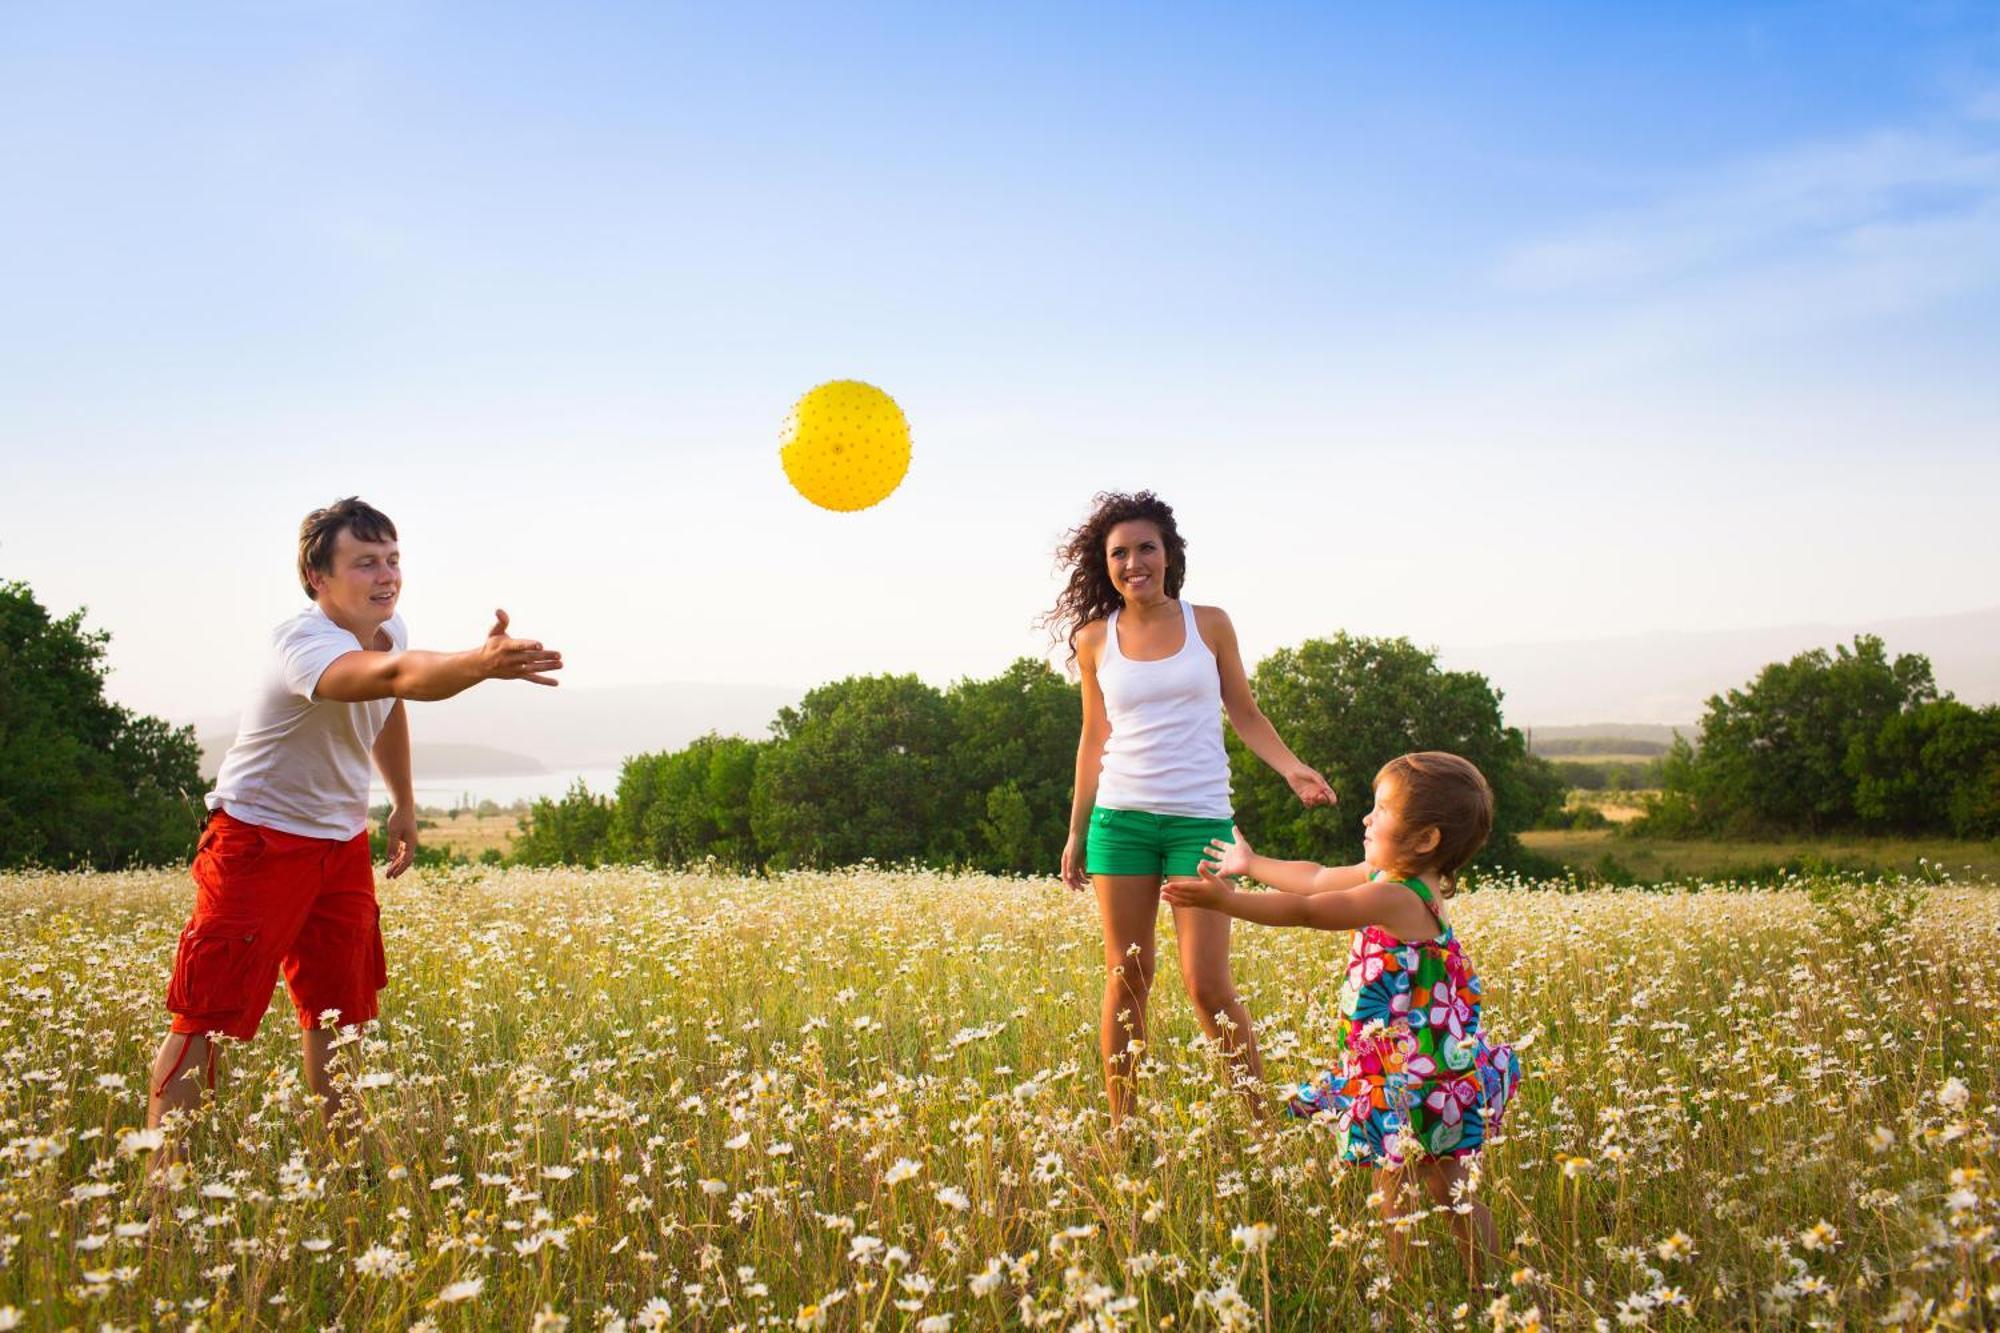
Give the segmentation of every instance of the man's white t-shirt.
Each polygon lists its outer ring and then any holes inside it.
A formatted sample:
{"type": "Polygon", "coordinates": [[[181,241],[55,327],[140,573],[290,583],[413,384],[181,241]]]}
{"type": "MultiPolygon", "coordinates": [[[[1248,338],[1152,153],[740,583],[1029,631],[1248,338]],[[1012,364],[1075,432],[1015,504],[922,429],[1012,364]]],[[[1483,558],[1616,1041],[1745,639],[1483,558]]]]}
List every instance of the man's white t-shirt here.
{"type": "MultiPolygon", "coordinates": [[[[347,840],[367,829],[372,747],[396,701],[392,698],[353,703],[317,699],[315,690],[322,673],[337,658],[364,648],[354,635],[329,619],[316,603],[273,631],[271,656],[260,691],[242,717],[236,739],[225,758],[206,804],[246,822],[308,837],[347,840]]],[[[395,652],[408,647],[407,629],[398,613],[384,627],[395,652]]]]}

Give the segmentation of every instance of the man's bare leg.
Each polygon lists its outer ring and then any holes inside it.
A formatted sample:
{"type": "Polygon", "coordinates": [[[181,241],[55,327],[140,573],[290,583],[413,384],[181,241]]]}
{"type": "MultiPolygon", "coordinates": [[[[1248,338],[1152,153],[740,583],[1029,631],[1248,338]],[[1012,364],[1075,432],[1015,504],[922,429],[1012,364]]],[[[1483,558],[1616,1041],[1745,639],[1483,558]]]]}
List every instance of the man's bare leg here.
{"type": "Polygon", "coordinates": [[[332,1066],[336,1057],[332,1044],[336,1032],[328,1028],[318,1028],[302,1032],[302,1051],[306,1081],[311,1091],[320,1098],[320,1117],[322,1126],[335,1135],[339,1134],[339,1117],[345,1106],[344,1096],[332,1073],[332,1066]]]}
{"type": "MultiPolygon", "coordinates": [[[[169,1032],[156,1055],[149,1074],[147,1128],[160,1130],[171,1115],[178,1122],[198,1112],[204,1092],[214,1090],[220,1049],[208,1036],[169,1032]]],[[[154,1155],[150,1174],[157,1184],[169,1180],[169,1170],[188,1160],[186,1140],[176,1133],[154,1155]]]]}
{"type": "Polygon", "coordinates": [[[169,1032],[156,1054],[149,1080],[148,1128],[159,1128],[167,1114],[174,1112],[190,1113],[198,1108],[205,1089],[213,1089],[219,1051],[206,1035],[169,1032]]]}

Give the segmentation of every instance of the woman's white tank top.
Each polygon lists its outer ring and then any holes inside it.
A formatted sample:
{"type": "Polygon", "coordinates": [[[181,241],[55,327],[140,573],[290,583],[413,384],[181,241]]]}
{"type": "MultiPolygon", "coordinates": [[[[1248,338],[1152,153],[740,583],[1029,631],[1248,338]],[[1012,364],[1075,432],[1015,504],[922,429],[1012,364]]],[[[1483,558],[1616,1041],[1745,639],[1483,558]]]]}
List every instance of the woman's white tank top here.
{"type": "Polygon", "coordinates": [[[1097,671],[1111,732],[1105,745],[1096,803],[1103,808],[1202,818],[1231,819],[1232,813],[1229,767],[1222,734],[1222,701],[1218,663],[1197,630],[1192,604],[1180,600],[1185,629],[1184,645],[1174,656],[1155,661],[1131,660],[1121,653],[1118,640],[1119,611],[1114,610],[1108,619],[1103,656],[1097,671]]]}

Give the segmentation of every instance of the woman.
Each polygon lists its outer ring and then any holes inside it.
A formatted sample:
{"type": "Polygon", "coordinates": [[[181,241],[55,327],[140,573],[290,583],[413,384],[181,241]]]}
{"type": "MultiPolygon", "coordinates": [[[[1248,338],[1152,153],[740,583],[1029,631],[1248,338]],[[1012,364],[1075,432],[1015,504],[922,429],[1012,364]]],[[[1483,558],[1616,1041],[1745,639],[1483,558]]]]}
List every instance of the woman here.
{"type": "MultiPolygon", "coordinates": [[[[1075,891],[1093,885],[1103,927],[1107,973],[1101,1011],[1100,1047],[1113,1129],[1134,1104],[1134,1074],[1146,1034],[1146,1009],[1154,972],[1156,921],[1163,879],[1195,876],[1210,839],[1233,840],[1229,769],[1220,725],[1224,712],[1246,746],[1285,779],[1306,806],[1331,805],[1336,798],[1323,777],[1292,754],[1254,702],[1231,621],[1221,609],[1180,601],[1186,553],[1170,507],[1149,492],[1097,495],[1089,519],[1070,533],[1057,555],[1069,578],[1047,623],[1066,640],[1081,676],[1083,708],[1070,832],[1062,857],[1062,878],[1075,891]]],[[[1263,1073],[1249,1016],[1235,993],[1228,962],[1230,918],[1202,908],[1174,908],[1182,977],[1203,1028],[1227,1053],[1256,1114],[1263,1073]]]]}

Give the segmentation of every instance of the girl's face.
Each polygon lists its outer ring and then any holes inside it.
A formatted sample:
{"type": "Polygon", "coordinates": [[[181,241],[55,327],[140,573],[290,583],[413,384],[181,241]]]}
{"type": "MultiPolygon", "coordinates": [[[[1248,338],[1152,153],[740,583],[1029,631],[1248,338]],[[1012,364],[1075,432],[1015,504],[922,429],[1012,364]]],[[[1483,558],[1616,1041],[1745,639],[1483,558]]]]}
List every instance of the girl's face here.
{"type": "Polygon", "coordinates": [[[1421,858],[1437,847],[1438,831],[1431,827],[1411,828],[1402,819],[1400,794],[1392,781],[1384,780],[1376,785],[1373,796],[1373,807],[1363,820],[1364,838],[1363,849],[1365,862],[1383,870],[1413,873],[1422,868],[1421,858]]]}
{"type": "Polygon", "coordinates": [[[1116,524],[1106,536],[1106,558],[1107,570],[1116,591],[1128,602],[1145,602],[1164,598],[1167,558],[1159,527],[1151,520],[1135,519],[1116,524]]]}

